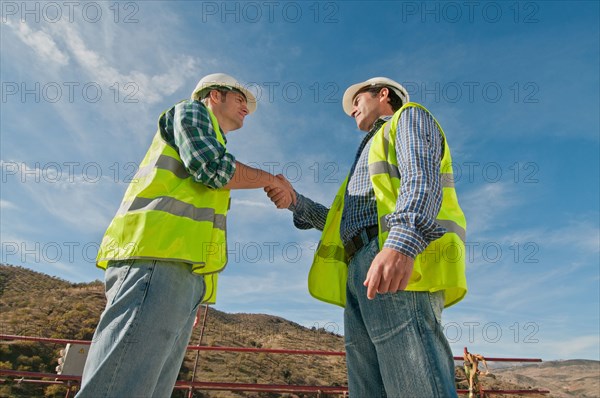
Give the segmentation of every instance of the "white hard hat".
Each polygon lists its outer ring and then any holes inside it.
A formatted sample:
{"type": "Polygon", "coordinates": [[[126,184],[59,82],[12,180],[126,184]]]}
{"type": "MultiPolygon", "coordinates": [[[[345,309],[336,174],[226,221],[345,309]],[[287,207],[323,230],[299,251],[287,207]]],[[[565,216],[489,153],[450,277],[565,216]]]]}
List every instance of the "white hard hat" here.
{"type": "Polygon", "coordinates": [[[223,73],[216,73],[205,76],[201,79],[192,93],[191,98],[195,100],[201,100],[208,90],[213,89],[213,88],[222,87],[229,89],[233,89],[242,93],[246,98],[249,113],[253,113],[256,109],[257,103],[255,96],[249,91],[233,77],[223,73]]]}
{"type": "Polygon", "coordinates": [[[351,116],[352,110],[352,105],[354,98],[358,92],[360,90],[366,87],[378,85],[384,85],[392,89],[399,97],[405,105],[409,100],[409,95],[406,89],[400,84],[395,81],[385,77],[375,77],[363,82],[354,84],[347,88],[343,96],[342,105],[345,113],[351,116]]]}

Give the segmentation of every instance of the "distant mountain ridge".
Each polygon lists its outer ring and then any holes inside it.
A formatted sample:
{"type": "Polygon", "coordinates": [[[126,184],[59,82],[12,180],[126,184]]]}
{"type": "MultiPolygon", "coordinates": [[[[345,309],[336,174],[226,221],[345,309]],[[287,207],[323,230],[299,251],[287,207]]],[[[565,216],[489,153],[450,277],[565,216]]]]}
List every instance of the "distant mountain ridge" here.
{"type": "Polygon", "coordinates": [[[600,397],[600,361],[578,359],[578,360],[551,361],[533,365],[528,365],[497,370],[494,372],[498,378],[504,381],[521,385],[541,385],[552,392],[550,396],[558,398],[567,398],[571,397],[586,398],[596,398],[600,397]]]}
{"type": "MultiPolygon", "coordinates": [[[[103,283],[99,281],[88,283],[73,283],[24,268],[0,263],[0,334],[11,334],[72,339],[91,340],[100,314],[105,304],[103,283]]],[[[195,380],[222,382],[319,385],[347,385],[344,357],[329,356],[322,357],[257,353],[208,352],[201,352],[195,380]]],[[[322,329],[307,328],[280,317],[262,314],[234,314],[226,313],[210,308],[202,345],[223,346],[344,351],[343,337],[322,329]]],[[[481,378],[485,389],[523,389],[534,388],[551,390],[551,395],[523,395],[523,397],[600,397],[600,361],[568,360],[493,370],[493,374],[481,378]]],[[[60,345],[0,341],[0,368],[54,373],[60,345]]],[[[44,387],[0,381],[0,397],[64,397],[66,390],[61,386],[44,387]]],[[[282,395],[270,393],[236,393],[224,391],[194,392],[194,397],[296,397],[290,394],[282,395]]],[[[190,381],[196,356],[196,352],[189,352],[181,370],[180,379],[190,381]]],[[[457,388],[466,388],[466,382],[462,368],[457,366],[457,388]]],[[[190,343],[198,345],[200,329],[196,327],[190,343]]],[[[188,392],[176,391],[173,397],[185,397],[188,392]]],[[[517,395],[494,395],[494,397],[517,397],[517,395]]]]}

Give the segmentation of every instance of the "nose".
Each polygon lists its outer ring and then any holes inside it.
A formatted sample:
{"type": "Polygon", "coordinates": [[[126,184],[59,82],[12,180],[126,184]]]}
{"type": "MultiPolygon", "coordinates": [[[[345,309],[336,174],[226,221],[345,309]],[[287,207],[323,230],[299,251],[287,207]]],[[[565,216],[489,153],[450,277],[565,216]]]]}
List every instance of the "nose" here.
{"type": "Polygon", "coordinates": [[[244,115],[248,115],[249,113],[248,106],[247,108],[247,103],[242,103],[242,110],[244,114],[244,115]]]}
{"type": "Polygon", "coordinates": [[[358,113],[358,109],[356,105],[353,105],[350,117],[355,118],[356,116],[357,111],[358,113]]]}

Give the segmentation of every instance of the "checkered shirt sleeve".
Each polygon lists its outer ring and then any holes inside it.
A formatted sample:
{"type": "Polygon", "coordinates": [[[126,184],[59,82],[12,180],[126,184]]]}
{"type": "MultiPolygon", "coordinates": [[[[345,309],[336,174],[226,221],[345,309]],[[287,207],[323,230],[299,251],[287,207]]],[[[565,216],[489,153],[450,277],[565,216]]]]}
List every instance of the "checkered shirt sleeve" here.
{"type": "Polygon", "coordinates": [[[204,105],[198,101],[186,100],[180,102],[166,112],[159,121],[161,133],[167,142],[178,151],[180,157],[186,169],[195,180],[211,188],[221,188],[229,182],[235,173],[236,168],[235,159],[217,139],[216,133],[213,128],[208,111],[204,105]]]}
{"type": "Polygon", "coordinates": [[[440,166],[443,144],[441,133],[432,116],[427,112],[419,108],[411,107],[403,113],[398,123],[396,141],[397,158],[401,180],[400,192],[396,205],[395,212],[387,216],[387,220],[390,232],[384,246],[398,251],[413,258],[423,251],[430,242],[441,237],[447,231],[436,222],[436,217],[441,207],[442,197],[440,166]]]}

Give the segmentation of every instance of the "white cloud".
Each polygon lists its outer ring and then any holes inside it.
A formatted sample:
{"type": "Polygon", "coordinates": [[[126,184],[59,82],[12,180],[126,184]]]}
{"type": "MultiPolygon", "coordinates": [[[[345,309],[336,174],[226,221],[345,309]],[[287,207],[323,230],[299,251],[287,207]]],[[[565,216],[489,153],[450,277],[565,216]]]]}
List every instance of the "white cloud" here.
{"type": "Polygon", "coordinates": [[[5,210],[11,209],[15,209],[18,207],[13,203],[11,202],[6,200],[0,199],[0,209],[5,210]]]}
{"type": "Polygon", "coordinates": [[[488,183],[462,195],[459,199],[461,206],[465,213],[467,220],[468,232],[468,236],[476,236],[484,232],[491,230],[497,230],[500,222],[502,224],[503,215],[509,213],[510,209],[520,203],[521,200],[514,188],[514,184],[497,182],[499,183],[488,183]]]}
{"type": "Polygon", "coordinates": [[[598,359],[598,336],[590,334],[586,331],[580,331],[581,335],[574,334],[568,325],[569,315],[565,314],[553,313],[548,316],[544,314],[522,314],[517,311],[513,312],[508,309],[501,311],[494,310],[495,306],[485,302],[482,306],[477,308],[465,307],[444,311],[443,323],[445,336],[449,341],[455,354],[460,354],[464,346],[468,347],[470,352],[476,352],[486,356],[497,357],[540,358],[547,360],[552,360],[574,358],[598,359]],[[569,335],[565,339],[559,336],[569,335]]]}
{"type": "Polygon", "coordinates": [[[230,274],[224,273],[220,279],[222,282],[224,296],[227,295],[227,301],[240,299],[245,302],[251,302],[254,300],[261,300],[265,297],[272,298],[293,293],[295,294],[306,290],[306,284],[305,280],[289,280],[285,283],[282,283],[283,270],[265,272],[259,265],[256,269],[256,275],[241,275],[235,276],[230,274]]]}
{"type": "MultiPolygon", "coordinates": [[[[195,72],[198,66],[197,60],[189,56],[173,56],[171,69],[164,73],[153,75],[135,70],[125,73],[120,72],[118,68],[111,64],[108,59],[99,52],[90,48],[79,31],[72,24],[62,23],[55,26],[53,33],[60,37],[76,63],[85,71],[88,76],[103,87],[110,87],[120,82],[123,87],[119,88],[125,96],[134,92],[125,88],[125,84],[133,84],[135,89],[140,91],[135,98],[144,98],[144,102],[151,104],[161,101],[164,96],[171,95],[182,87],[188,77],[195,72]]],[[[130,56],[135,57],[135,51],[130,56]]]]}
{"type": "MultiPolygon", "coordinates": [[[[169,69],[152,73],[135,70],[122,71],[123,65],[138,65],[147,69],[155,69],[154,65],[140,64],[139,60],[147,58],[148,46],[140,45],[125,54],[126,59],[113,60],[110,56],[113,43],[100,41],[90,42],[91,38],[97,38],[97,24],[77,24],[62,20],[55,23],[45,25],[39,30],[33,30],[24,22],[7,22],[21,41],[32,49],[43,62],[60,66],[70,65],[73,69],[68,73],[73,81],[90,81],[98,84],[105,90],[119,90],[121,96],[136,100],[148,104],[158,103],[166,96],[172,95],[188,82],[189,78],[196,75],[200,65],[198,58],[183,54],[169,53],[167,43],[154,42],[153,46],[159,47],[164,46],[167,53],[159,66],[165,65],[164,58],[168,59],[169,69]],[[84,72],[84,79],[77,77],[79,72],[84,72]]],[[[117,30],[116,35],[124,34],[117,25],[103,27],[112,30],[117,30]]]]}
{"type": "Polygon", "coordinates": [[[264,208],[271,208],[274,206],[268,204],[264,202],[259,202],[251,200],[236,199],[232,199],[232,205],[237,206],[257,207],[264,208]]]}
{"type": "Polygon", "coordinates": [[[546,342],[542,343],[548,350],[554,352],[555,357],[565,359],[588,357],[595,352],[596,356],[595,360],[600,360],[598,349],[598,345],[600,344],[600,337],[597,335],[586,335],[584,336],[576,336],[566,339],[562,338],[558,340],[546,342]]]}
{"type": "Polygon", "coordinates": [[[533,338],[533,342],[526,344],[505,344],[495,347],[499,356],[506,356],[505,352],[513,352],[520,357],[540,358],[546,361],[551,360],[584,359],[600,360],[600,354],[598,350],[598,346],[600,342],[598,335],[589,335],[575,336],[565,333],[564,337],[550,339],[539,336],[533,338]]]}
{"type": "Polygon", "coordinates": [[[598,220],[596,215],[590,215],[584,218],[580,217],[577,219],[568,221],[565,225],[557,225],[512,231],[507,234],[499,235],[496,241],[505,243],[509,245],[515,242],[525,243],[528,242],[538,242],[545,247],[549,248],[556,247],[571,247],[579,249],[579,253],[597,254],[600,250],[600,229],[597,224],[598,220]]]}
{"type": "Polygon", "coordinates": [[[600,228],[598,228],[598,220],[596,215],[595,224],[593,220],[580,220],[574,221],[563,227],[554,228],[547,233],[545,241],[548,245],[554,245],[558,247],[563,246],[568,246],[573,247],[597,254],[600,250],[600,228]]]}
{"type": "MultiPolygon", "coordinates": [[[[3,233],[2,240],[2,248],[0,252],[0,262],[8,264],[22,266],[27,266],[35,271],[59,277],[71,281],[82,282],[91,280],[88,267],[81,267],[82,264],[94,263],[94,258],[91,258],[93,250],[90,249],[88,254],[83,246],[75,242],[39,241],[28,240],[15,235],[3,233]]],[[[96,270],[95,274],[96,278],[100,278],[100,272],[96,270]]]]}
{"type": "Polygon", "coordinates": [[[28,26],[26,22],[20,22],[14,23],[7,19],[6,25],[12,28],[19,39],[33,50],[42,62],[56,63],[61,66],[66,66],[69,62],[69,56],[58,48],[58,46],[52,37],[47,33],[41,30],[34,31],[28,26]]]}
{"type": "Polygon", "coordinates": [[[1,161],[2,168],[6,164],[16,165],[19,176],[20,186],[23,187],[32,201],[42,206],[46,213],[52,215],[61,221],[77,228],[82,231],[103,231],[108,225],[110,219],[116,210],[116,204],[107,199],[105,192],[111,190],[106,188],[116,184],[109,176],[84,175],[74,175],[61,169],[46,167],[42,168],[37,165],[33,168],[22,162],[7,162],[1,161]]]}

